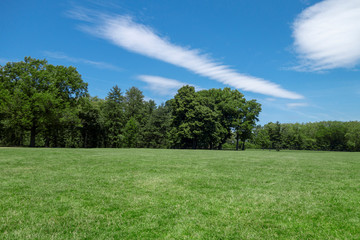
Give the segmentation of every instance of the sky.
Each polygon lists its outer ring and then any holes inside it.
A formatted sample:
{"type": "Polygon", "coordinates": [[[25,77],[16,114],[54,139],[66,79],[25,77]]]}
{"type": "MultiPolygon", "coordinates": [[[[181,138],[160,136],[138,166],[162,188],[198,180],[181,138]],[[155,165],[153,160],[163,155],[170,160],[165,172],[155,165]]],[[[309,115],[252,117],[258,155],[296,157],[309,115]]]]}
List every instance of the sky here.
{"type": "Polygon", "coordinates": [[[152,0],[127,0],[39,1],[1,0],[0,6],[0,65],[23,60],[25,56],[47,60],[52,65],[75,66],[85,82],[89,84],[89,93],[104,99],[112,87],[118,85],[124,92],[132,86],[139,88],[147,100],[152,99],[159,105],[172,97],[182,85],[192,85],[197,90],[231,87],[243,93],[246,99],[256,99],[262,106],[259,124],[265,124],[269,122],[294,123],[314,122],[331,120],[348,121],[360,120],[360,0],[226,0],[222,1],[208,0],[152,0]]]}

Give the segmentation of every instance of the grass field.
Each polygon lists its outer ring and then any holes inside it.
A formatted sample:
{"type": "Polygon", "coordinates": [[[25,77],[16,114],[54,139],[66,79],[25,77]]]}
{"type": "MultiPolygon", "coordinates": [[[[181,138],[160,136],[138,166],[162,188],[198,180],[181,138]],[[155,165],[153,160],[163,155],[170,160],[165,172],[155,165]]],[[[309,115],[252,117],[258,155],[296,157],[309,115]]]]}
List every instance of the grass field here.
{"type": "Polygon", "coordinates": [[[50,149],[0,148],[0,239],[265,239],[360,239],[360,153],[289,151],[209,151],[134,149],[50,149]]]}

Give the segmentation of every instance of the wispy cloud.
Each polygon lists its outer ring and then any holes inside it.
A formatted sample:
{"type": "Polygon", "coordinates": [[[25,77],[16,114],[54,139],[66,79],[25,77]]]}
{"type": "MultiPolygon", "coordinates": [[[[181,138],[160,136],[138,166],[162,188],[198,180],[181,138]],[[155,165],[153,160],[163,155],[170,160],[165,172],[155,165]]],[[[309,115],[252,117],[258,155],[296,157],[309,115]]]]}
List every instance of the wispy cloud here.
{"type": "Polygon", "coordinates": [[[274,98],[265,98],[264,100],[268,102],[273,102],[277,100],[274,98]]]}
{"type": "Polygon", "coordinates": [[[288,103],[285,105],[289,108],[292,108],[305,107],[309,105],[306,103],[288,103]]]}
{"type": "Polygon", "coordinates": [[[104,62],[102,62],[94,61],[82,58],[77,58],[71,57],[61,52],[44,51],[43,53],[47,58],[58,59],[66,61],[73,63],[80,63],[94,66],[94,67],[102,69],[107,69],[117,71],[122,71],[122,69],[114,65],[104,62]]]}
{"type": "MultiPolygon", "coordinates": [[[[317,109],[314,112],[315,105],[302,102],[293,103],[289,103],[287,99],[276,99],[276,101],[272,101],[267,98],[259,99],[259,102],[263,105],[263,110],[260,116],[264,116],[272,118],[267,121],[274,121],[289,122],[287,121],[294,122],[309,121],[310,118],[313,121],[317,121],[321,120],[321,110],[317,109]],[[305,118],[307,120],[301,120],[305,118]]],[[[267,122],[262,122],[265,123],[267,122]]]]}
{"type": "MultiPolygon", "coordinates": [[[[148,84],[148,88],[155,93],[162,95],[175,95],[178,89],[185,85],[192,85],[173,79],[171,79],[158,76],[146,75],[141,75],[137,76],[137,78],[142,81],[148,84]]],[[[193,86],[199,90],[200,90],[198,86],[193,86]]]]}
{"type": "Polygon", "coordinates": [[[139,54],[156,59],[181,67],[200,75],[233,87],[247,91],[264,94],[269,96],[292,99],[302,99],[302,95],[286,90],[277,84],[263,79],[239,73],[233,69],[216,61],[207,55],[196,49],[187,48],[172,43],[167,39],[156,34],[154,30],[147,26],[134,22],[130,16],[97,14],[92,11],[87,12],[82,9],[72,10],[72,16],[78,19],[90,23],[80,28],[88,33],[107,40],[118,46],[139,54]]]}
{"type": "Polygon", "coordinates": [[[318,71],[339,68],[347,68],[356,66],[360,61],[360,0],[325,0],[304,10],[296,19],[293,25],[293,33],[295,50],[300,54],[301,64],[295,68],[299,70],[318,71]]]}
{"type": "Polygon", "coordinates": [[[311,4],[310,3],[310,0],[300,0],[301,3],[307,5],[311,4]]]}

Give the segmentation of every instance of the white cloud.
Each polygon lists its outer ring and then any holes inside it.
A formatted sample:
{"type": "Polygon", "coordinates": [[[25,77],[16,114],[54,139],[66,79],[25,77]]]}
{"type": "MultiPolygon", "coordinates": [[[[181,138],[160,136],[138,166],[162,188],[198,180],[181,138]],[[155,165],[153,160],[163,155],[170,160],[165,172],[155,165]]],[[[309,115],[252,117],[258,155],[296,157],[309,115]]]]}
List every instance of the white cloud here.
{"type": "Polygon", "coordinates": [[[310,3],[310,0],[300,0],[301,3],[307,5],[311,4],[310,3]]]}
{"type": "Polygon", "coordinates": [[[301,65],[296,68],[302,70],[318,71],[339,68],[347,68],[356,66],[360,61],[360,0],[325,0],[304,10],[296,19],[293,25],[294,31],[293,33],[295,49],[299,54],[302,61],[301,65]]]}
{"type": "Polygon", "coordinates": [[[95,61],[90,60],[81,58],[76,58],[68,56],[65,54],[61,52],[58,52],[44,51],[44,55],[48,58],[65,60],[66,61],[74,63],[81,63],[94,66],[95,67],[102,69],[107,69],[117,71],[122,71],[122,69],[118,67],[108,63],[95,61]]]}
{"type": "Polygon", "coordinates": [[[197,74],[236,88],[252,92],[259,93],[275,97],[294,99],[302,99],[302,95],[286,90],[277,84],[268,81],[263,79],[239,73],[227,66],[217,62],[208,56],[195,49],[186,48],[172,43],[168,40],[159,36],[150,27],[134,22],[130,17],[118,15],[114,16],[100,14],[96,14],[90,11],[89,13],[93,18],[88,18],[83,9],[78,13],[72,16],[79,16],[79,20],[85,21],[92,25],[82,26],[82,30],[111,42],[116,45],[133,52],[166,62],[184,68],[197,74]],[[92,19],[95,17],[97,20],[92,19]]]}
{"type": "MultiPolygon", "coordinates": [[[[144,75],[140,75],[136,77],[142,81],[148,84],[148,88],[152,91],[158,94],[163,95],[175,95],[178,89],[185,85],[192,85],[173,79],[171,79],[158,76],[144,75]]],[[[196,86],[195,87],[199,90],[196,86]]]]}
{"type": "Polygon", "coordinates": [[[273,102],[277,100],[274,98],[265,98],[265,101],[269,102],[273,102]]]}
{"type": "Polygon", "coordinates": [[[306,103],[289,103],[285,105],[289,108],[290,108],[305,107],[309,105],[306,103]]]}

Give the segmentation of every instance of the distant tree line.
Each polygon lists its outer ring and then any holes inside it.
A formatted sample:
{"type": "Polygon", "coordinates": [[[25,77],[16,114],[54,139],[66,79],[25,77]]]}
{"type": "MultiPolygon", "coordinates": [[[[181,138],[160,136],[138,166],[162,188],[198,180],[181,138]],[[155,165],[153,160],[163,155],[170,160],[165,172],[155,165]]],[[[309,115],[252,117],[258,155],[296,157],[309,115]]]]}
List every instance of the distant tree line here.
{"type": "Polygon", "coordinates": [[[356,121],[350,122],[328,121],[312,123],[294,124],[269,123],[263,126],[255,126],[262,106],[254,100],[246,100],[239,91],[228,88],[196,91],[192,86],[181,87],[173,98],[158,106],[151,100],[145,102],[143,94],[138,88],[133,87],[123,92],[117,85],[112,88],[105,99],[89,96],[86,84],[74,67],[56,66],[49,64],[45,61],[26,57],[24,61],[8,63],[0,68],[0,145],[4,146],[81,147],[108,147],[117,148],[121,147],[214,149],[245,149],[245,148],[313,150],[348,151],[360,151],[360,122],[356,121]]]}
{"type": "Polygon", "coordinates": [[[263,126],[257,126],[253,131],[253,135],[252,140],[248,141],[249,147],[267,149],[274,149],[315,150],[338,151],[360,151],[360,122],[358,121],[345,122],[335,121],[321,121],[323,122],[307,123],[301,124],[297,123],[291,124],[280,124],[279,122],[273,123],[271,122],[263,126]]]}
{"type": "Polygon", "coordinates": [[[8,63],[0,68],[0,145],[7,146],[84,147],[127,147],[164,148],[221,149],[231,138],[235,139],[235,147],[244,149],[246,141],[250,140],[262,107],[254,100],[247,101],[239,91],[228,88],[204,90],[196,92],[193,86],[185,86],[179,89],[176,95],[165,103],[157,106],[153,100],[145,101],[142,92],[134,86],[123,93],[117,85],[112,88],[105,99],[89,96],[87,89],[87,85],[74,67],[56,66],[48,64],[46,60],[40,60],[27,57],[23,61],[8,63]]]}

